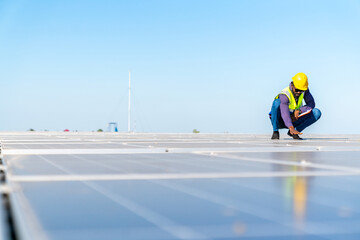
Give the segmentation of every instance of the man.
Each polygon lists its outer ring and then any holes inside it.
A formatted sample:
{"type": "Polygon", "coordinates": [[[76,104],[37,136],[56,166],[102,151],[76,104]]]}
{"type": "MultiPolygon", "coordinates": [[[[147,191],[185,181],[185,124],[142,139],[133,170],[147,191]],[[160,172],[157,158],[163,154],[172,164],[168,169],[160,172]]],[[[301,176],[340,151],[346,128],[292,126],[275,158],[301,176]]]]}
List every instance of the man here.
{"type": "Polygon", "coordinates": [[[317,121],[321,117],[321,113],[319,109],[315,108],[315,102],[313,97],[308,88],[308,77],[303,73],[297,73],[292,79],[292,81],[289,86],[281,91],[275,98],[272,105],[271,111],[269,114],[273,128],[273,134],[271,139],[279,139],[279,129],[288,128],[288,135],[296,139],[301,140],[302,138],[298,135],[301,135],[303,130],[317,121]],[[306,106],[301,105],[304,99],[306,103],[306,106]]]}

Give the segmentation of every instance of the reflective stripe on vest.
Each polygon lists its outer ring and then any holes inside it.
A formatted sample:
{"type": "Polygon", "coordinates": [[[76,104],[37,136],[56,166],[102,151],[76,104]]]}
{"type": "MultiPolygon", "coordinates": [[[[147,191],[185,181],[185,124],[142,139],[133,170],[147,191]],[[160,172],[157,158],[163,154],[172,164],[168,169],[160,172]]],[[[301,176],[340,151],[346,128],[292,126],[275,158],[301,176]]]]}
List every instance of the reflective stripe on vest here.
{"type": "Polygon", "coordinates": [[[292,112],[297,109],[299,109],[302,105],[303,100],[304,96],[304,92],[300,95],[297,103],[296,101],[292,93],[292,92],[289,87],[288,87],[284,89],[274,98],[277,99],[278,99],[280,94],[283,94],[287,96],[289,100],[289,108],[290,112],[292,112]]]}

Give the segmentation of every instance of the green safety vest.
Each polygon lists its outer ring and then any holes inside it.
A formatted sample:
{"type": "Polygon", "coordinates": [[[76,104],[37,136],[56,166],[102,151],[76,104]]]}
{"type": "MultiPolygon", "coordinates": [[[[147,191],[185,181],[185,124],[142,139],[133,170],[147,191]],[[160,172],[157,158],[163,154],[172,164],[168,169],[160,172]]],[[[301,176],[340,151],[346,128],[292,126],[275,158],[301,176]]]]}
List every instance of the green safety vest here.
{"type": "Polygon", "coordinates": [[[283,94],[287,96],[289,100],[289,108],[290,112],[294,112],[294,110],[299,109],[302,105],[303,100],[304,96],[304,92],[300,95],[297,103],[294,97],[290,88],[291,87],[287,87],[281,91],[275,98],[276,99],[278,99],[280,94],[283,94]]]}

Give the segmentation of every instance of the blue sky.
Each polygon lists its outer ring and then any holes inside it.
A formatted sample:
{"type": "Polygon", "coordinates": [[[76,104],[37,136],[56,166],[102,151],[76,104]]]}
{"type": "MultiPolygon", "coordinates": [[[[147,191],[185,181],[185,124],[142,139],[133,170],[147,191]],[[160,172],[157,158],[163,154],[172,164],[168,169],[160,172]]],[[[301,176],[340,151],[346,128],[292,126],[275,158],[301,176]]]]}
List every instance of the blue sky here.
{"type": "Polygon", "coordinates": [[[38,130],[69,130],[89,131],[106,128],[108,122],[119,122],[119,131],[127,131],[128,70],[132,75],[133,98],[132,107],[132,129],[139,132],[190,132],[197,128],[200,132],[261,133],[271,133],[271,125],[267,115],[275,95],[291,82],[291,77],[298,72],[305,72],[309,78],[310,89],[323,115],[319,122],[304,131],[311,133],[360,133],[358,121],[360,114],[355,110],[358,97],[355,90],[360,88],[360,1],[351,0],[341,1],[324,0],[312,1],[229,0],[225,1],[198,0],[192,1],[162,0],[127,1],[73,0],[54,1],[38,0],[0,0],[0,55],[1,107],[0,130],[27,130],[31,128],[38,130]]]}

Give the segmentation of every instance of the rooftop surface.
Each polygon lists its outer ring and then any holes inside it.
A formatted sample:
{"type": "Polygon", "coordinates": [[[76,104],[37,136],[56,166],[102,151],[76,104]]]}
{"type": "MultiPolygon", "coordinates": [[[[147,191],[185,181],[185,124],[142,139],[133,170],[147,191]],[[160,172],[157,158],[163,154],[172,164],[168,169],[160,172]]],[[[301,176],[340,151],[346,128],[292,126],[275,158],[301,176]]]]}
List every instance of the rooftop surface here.
{"type": "Polygon", "coordinates": [[[1,132],[0,137],[2,147],[1,186],[3,207],[0,211],[0,239],[91,239],[280,239],[328,239],[333,240],[360,239],[360,135],[306,135],[302,141],[291,140],[284,131],[280,140],[270,140],[271,135],[217,134],[161,134],[18,132],[1,132]]]}

